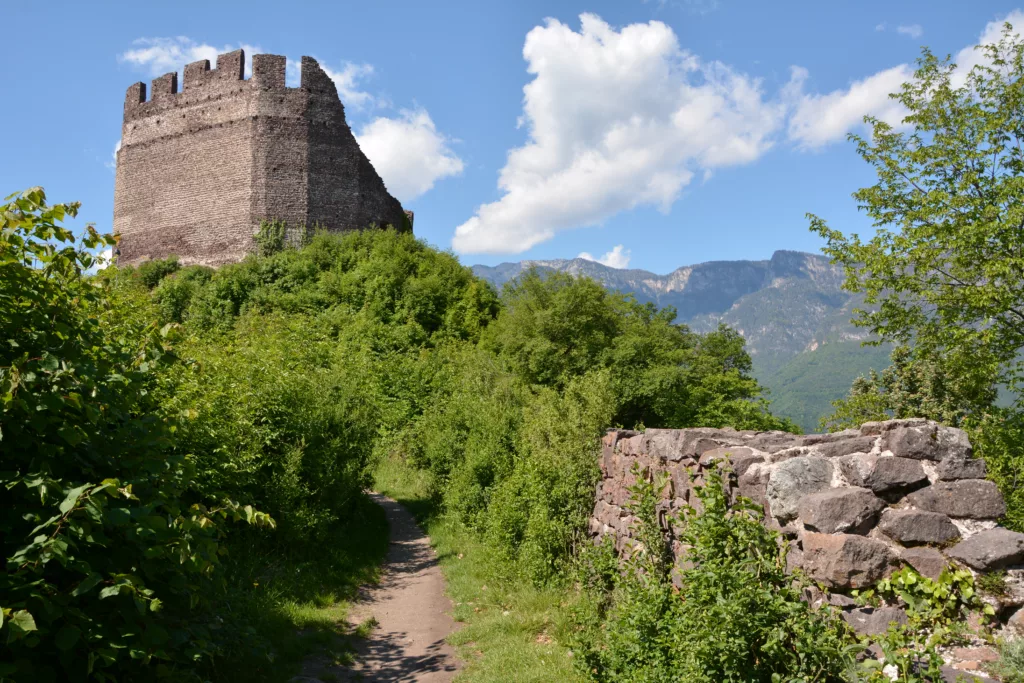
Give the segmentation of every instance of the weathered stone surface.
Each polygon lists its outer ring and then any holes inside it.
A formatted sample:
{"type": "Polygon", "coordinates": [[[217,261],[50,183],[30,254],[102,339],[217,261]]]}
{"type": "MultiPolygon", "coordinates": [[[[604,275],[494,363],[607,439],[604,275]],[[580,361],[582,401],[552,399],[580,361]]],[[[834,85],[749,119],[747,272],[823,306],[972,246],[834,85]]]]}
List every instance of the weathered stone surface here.
{"type": "Polygon", "coordinates": [[[938,479],[944,481],[966,479],[985,479],[987,472],[985,461],[979,458],[953,457],[947,457],[940,462],[936,468],[938,479]]]}
{"type": "Polygon", "coordinates": [[[838,458],[837,462],[843,475],[851,485],[865,487],[879,494],[894,491],[904,491],[926,485],[928,478],[920,461],[902,457],[882,456],[865,453],[855,453],[838,458]]]}
{"type": "Polygon", "coordinates": [[[874,608],[866,607],[843,612],[842,617],[856,633],[863,635],[877,635],[885,632],[891,624],[906,625],[908,621],[908,615],[904,610],[898,607],[886,607],[874,608]]]}
{"type": "Polygon", "coordinates": [[[810,494],[802,498],[798,505],[798,514],[806,528],[823,533],[842,533],[865,534],[873,527],[885,503],[866,488],[834,488],[810,494]]]}
{"type": "Polygon", "coordinates": [[[1016,610],[1007,620],[1005,625],[1006,629],[1016,636],[1019,637],[1024,637],[1024,608],[1016,610]]]}
{"type": "Polygon", "coordinates": [[[947,556],[963,563],[976,570],[985,571],[1003,568],[1009,565],[1024,562],[1024,535],[1001,527],[981,532],[962,541],[946,552],[947,556]]]}
{"type": "Polygon", "coordinates": [[[942,456],[937,438],[937,425],[924,423],[907,426],[899,426],[882,432],[880,447],[882,451],[890,451],[896,456],[921,460],[940,460],[942,456]]]}
{"type": "Polygon", "coordinates": [[[901,559],[922,575],[932,579],[938,579],[942,572],[949,563],[939,550],[929,547],[914,547],[905,549],[901,552],[901,559]]]}
{"type": "Polygon", "coordinates": [[[941,666],[942,683],[995,683],[995,680],[983,674],[959,669],[949,666],[941,666]]]}
{"type": "Polygon", "coordinates": [[[857,535],[845,534],[826,534],[810,532],[803,535],[803,553],[802,566],[811,578],[820,581],[829,587],[842,589],[861,588],[874,583],[891,573],[897,561],[895,553],[883,542],[857,535]]]}
{"type": "Polygon", "coordinates": [[[997,519],[1006,513],[1006,506],[1001,494],[993,482],[985,480],[959,480],[950,482],[939,482],[908,495],[906,500],[913,506],[923,510],[942,513],[955,518],[984,519],[997,519]]]}
{"type": "Polygon", "coordinates": [[[910,509],[893,509],[889,508],[882,513],[879,529],[888,536],[905,545],[932,544],[943,544],[960,537],[960,532],[946,514],[910,509]]]}
{"type": "Polygon", "coordinates": [[[699,461],[702,468],[708,468],[717,463],[728,464],[737,477],[741,477],[752,464],[764,462],[764,455],[748,447],[731,447],[721,447],[706,451],[702,454],[699,461]]]}
{"type": "Polygon", "coordinates": [[[859,452],[870,452],[875,444],[876,438],[871,436],[856,436],[856,437],[833,441],[820,444],[814,446],[816,453],[824,457],[832,458],[859,452]]]}
{"type": "Polygon", "coordinates": [[[766,489],[771,473],[770,467],[761,463],[753,463],[738,479],[738,491],[739,495],[746,497],[758,504],[764,506],[766,502],[766,489]]]}
{"type": "Polygon", "coordinates": [[[786,460],[774,466],[766,488],[766,499],[770,507],[772,515],[782,524],[796,517],[798,504],[802,496],[829,488],[833,472],[831,461],[818,457],[802,456],[786,460]]]}

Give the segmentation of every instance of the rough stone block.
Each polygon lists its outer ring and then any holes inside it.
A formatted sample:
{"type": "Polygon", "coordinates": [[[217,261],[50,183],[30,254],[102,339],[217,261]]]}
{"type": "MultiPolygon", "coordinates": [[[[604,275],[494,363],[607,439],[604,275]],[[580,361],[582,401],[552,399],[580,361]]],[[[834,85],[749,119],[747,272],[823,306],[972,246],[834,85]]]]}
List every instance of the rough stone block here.
{"type": "Polygon", "coordinates": [[[841,471],[851,485],[864,487],[880,494],[910,490],[928,484],[928,478],[920,461],[907,458],[883,456],[865,453],[856,453],[836,459],[841,471]]]}
{"type": "Polygon", "coordinates": [[[841,589],[862,588],[871,585],[890,574],[896,565],[898,558],[890,547],[883,542],[857,535],[845,534],[825,534],[809,532],[803,535],[803,551],[802,566],[811,578],[820,581],[830,588],[841,589]]]}
{"type": "Polygon", "coordinates": [[[906,499],[911,505],[922,510],[942,513],[954,518],[983,519],[997,519],[1005,514],[1006,506],[1002,496],[993,482],[985,480],[958,480],[949,482],[939,482],[909,494],[906,499]]]}
{"type": "Polygon", "coordinates": [[[905,545],[934,544],[945,544],[960,537],[960,532],[947,515],[941,513],[910,509],[887,509],[882,514],[878,529],[891,538],[905,545]]]}
{"type": "Polygon", "coordinates": [[[895,456],[921,460],[929,460],[936,461],[941,460],[943,456],[937,438],[937,429],[936,425],[926,423],[910,426],[899,426],[883,432],[880,444],[882,451],[891,451],[895,456]]]}
{"type": "Polygon", "coordinates": [[[860,452],[870,452],[875,444],[876,438],[871,436],[855,436],[855,437],[838,440],[820,444],[814,446],[814,451],[823,457],[832,458],[860,452]]]}
{"type": "Polygon", "coordinates": [[[945,481],[965,479],[984,479],[987,474],[986,462],[979,458],[955,457],[947,457],[940,462],[936,469],[939,480],[945,481]]]}
{"type": "Polygon", "coordinates": [[[1024,562],[1024,535],[1004,528],[996,528],[973,535],[945,552],[948,557],[957,560],[978,571],[989,571],[1003,568],[1009,565],[1024,562]]]}
{"type": "Polygon", "coordinates": [[[835,488],[809,494],[803,497],[798,504],[798,515],[806,528],[823,533],[839,533],[866,534],[874,525],[885,503],[866,488],[835,488]]]}
{"type": "Polygon", "coordinates": [[[800,499],[809,494],[829,488],[833,473],[831,461],[820,457],[803,456],[787,460],[774,466],[766,488],[766,499],[771,509],[771,513],[782,525],[798,516],[797,507],[800,499]]]}

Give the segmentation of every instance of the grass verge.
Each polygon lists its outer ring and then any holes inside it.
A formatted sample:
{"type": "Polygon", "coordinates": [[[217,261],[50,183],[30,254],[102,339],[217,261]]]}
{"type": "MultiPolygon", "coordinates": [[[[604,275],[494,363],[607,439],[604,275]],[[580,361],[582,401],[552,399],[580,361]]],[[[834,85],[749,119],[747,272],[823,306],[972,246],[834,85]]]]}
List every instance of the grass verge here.
{"type": "Polygon", "coordinates": [[[448,593],[454,604],[454,617],[462,626],[449,640],[457,649],[466,666],[457,679],[462,683],[517,683],[538,682],[581,683],[585,680],[574,668],[571,651],[561,643],[568,642],[568,613],[574,599],[572,591],[562,587],[538,588],[522,578],[469,530],[438,511],[437,501],[430,497],[428,473],[409,467],[402,458],[390,457],[379,463],[375,472],[375,485],[378,490],[401,503],[415,515],[428,534],[437,553],[446,579],[448,593]]]}
{"type": "Polygon", "coordinates": [[[222,604],[218,605],[217,639],[228,653],[214,663],[208,677],[217,683],[254,682],[281,683],[298,673],[305,658],[316,654],[338,663],[351,661],[349,637],[359,637],[358,628],[352,634],[345,621],[350,602],[360,585],[375,582],[388,548],[388,524],[383,510],[366,498],[359,502],[350,518],[336,528],[323,542],[300,551],[273,546],[263,537],[252,537],[249,542],[236,543],[231,547],[226,569],[229,582],[222,604]]]}

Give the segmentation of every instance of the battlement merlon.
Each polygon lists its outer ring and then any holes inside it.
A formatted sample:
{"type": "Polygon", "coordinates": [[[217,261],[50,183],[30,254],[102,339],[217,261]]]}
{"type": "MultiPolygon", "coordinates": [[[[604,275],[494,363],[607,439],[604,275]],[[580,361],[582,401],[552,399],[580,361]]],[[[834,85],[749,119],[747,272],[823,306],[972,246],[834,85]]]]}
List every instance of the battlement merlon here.
{"type": "MultiPolygon", "coordinates": [[[[151,81],[149,103],[162,102],[155,110],[147,106],[147,85],[140,82],[129,87],[126,93],[125,104],[126,121],[129,116],[147,115],[174,106],[175,98],[182,92],[196,94],[195,90],[215,84],[245,83],[245,54],[243,49],[216,56],[216,69],[211,69],[210,60],[202,59],[185,65],[180,92],[177,72],[170,72],[151,81]]],[[[252,87],[268,90],[295,90],[286,86],[286,74],[287,60],[285,56],[269,54],[253,55],[251,83],[252,87]]],[[[313,57],[302,56],[300,67],[300,90],[326,95],[341,102],[334,82],[313,57]]]]}
{"type": "Polygon", "coordinates": [[[177,94],[178,90],[178,76],[177,72],[171,72],[151,81],[151,97],[152,101],[156,101],[170,98],[177,94]]]}
{"type": "Polygon", "coordinates": [[[285,89],[287,60],[285,56],[269,54],[258,54],[253,55],[251,80],[255,86],[270,89],[285,89]]]}

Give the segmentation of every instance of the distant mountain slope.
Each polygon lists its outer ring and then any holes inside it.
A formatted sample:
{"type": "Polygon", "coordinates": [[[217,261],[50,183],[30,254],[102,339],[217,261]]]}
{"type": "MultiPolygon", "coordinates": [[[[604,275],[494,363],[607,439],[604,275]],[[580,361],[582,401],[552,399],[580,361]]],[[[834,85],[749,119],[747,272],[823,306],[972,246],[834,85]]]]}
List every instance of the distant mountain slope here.
{"type": "Polygon", "coordinates": [[[473,266],[473,271],[499,288],[531,267],[591,277],[610,289],[632,294],[640,301],[675,307],[680,321],[699,331],[711,330],[723,321],[745,336],[759,378],[771,391],[776,413],[792,418],[807,430],[816,426],[818,418],[829,411],[831,401],[844,395],[856,375],[887,365],[887,351],[861,348],[859,342],[866,338],[865,331],[849,323],[859,299],[840,289],[844,273],[821,255],[790,251],[776,251],[768,261],[716,261],[681,267],[664,276],[638,269],[615,269],[584,259],[533,261],[486,266],[473,266]]]}

